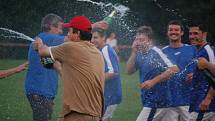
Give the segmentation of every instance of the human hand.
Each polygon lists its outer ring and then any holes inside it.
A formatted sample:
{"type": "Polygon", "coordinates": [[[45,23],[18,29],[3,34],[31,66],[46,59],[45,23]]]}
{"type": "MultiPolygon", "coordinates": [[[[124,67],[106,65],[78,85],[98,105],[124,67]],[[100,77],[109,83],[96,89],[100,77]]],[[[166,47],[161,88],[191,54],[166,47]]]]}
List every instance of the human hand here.
{"type": "Polygon", "coordinates": [[[93,24],[92,23],[92,28],[100,28],[106,30],[107,30],[109,26],[108,26],[107,22],[103,21],[99,21],[97,22],[93,24]]]}
{"type": "Polygon", "coordinates": [[[186,80],[190,82],[191,82],[193,78],[193,73],[189,73],[188,75],[187,73],[186,80]]]}
{"type": "Polygon", "coordinates": [[[38,37],[37,38],[36,36],[35,41],[32,42],[33,46],[34,49],[36,50],[40,49],[38,48],[41,47],[43,44],[42,40],[38,37]]]}
{"type": "Polygon", "coordinates": [[[27,69],[28,65],[28,62],[26,62],[22,64],[17,67],[17,71],[19,72],[23,70],[27,69]]]}
{"type": "Polygon", "coordinates": [[[140,88],[143,89],[149,89],[153,87],[156,83],[155,80],[148,80],[140,84],[140,88]]]}
{"type": "Polygon", "coordinates": [[[199,107],[201,111],[205,111],[208,110],[211,102],[211,99],[206,97],[201,103],[199,106],[199,107]]]}
{"type": "Polygon", "coordinates": [[[198,64],[197,64],[199,69],[202,69],[200,70],[205,69],[206,69],[208,65],[209,62],[205,59],[206,58],[201,57],[199,58],[198,59],[198,64]]]}
{"type": "Polygon", "coordinates": [[[150,48],[150,46],[151,46],[149,41],[144,41],[141,39],[142,38],[137,36],[134,41],[132,46],[132,50],[133,48],[135,52],[139,52],[143,53],[147,52],[150,48]]]}

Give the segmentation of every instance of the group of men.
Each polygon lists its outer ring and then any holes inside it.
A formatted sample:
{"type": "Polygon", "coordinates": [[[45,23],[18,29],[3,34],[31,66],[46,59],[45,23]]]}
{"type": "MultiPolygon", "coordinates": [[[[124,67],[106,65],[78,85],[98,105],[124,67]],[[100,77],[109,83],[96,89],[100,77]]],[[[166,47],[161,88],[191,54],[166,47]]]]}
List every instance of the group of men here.
{"type": "Polygon", "coordinates": [[[203,70],[209,69],[214,74],[215,64],[214,51],[207,42],[205,32],[201,25],[191,25],[189,29],[189,38],[191,45],[185,44],[182,43],[182,37],[184,33],[184,29],[182,23],[179,21],[175,20],[169,22],[167,26],[167,34],[169,41],[169,45],[165,47],[160,50],[155,46],[153,44],[153,33],[151,27],[147,26],[143,26],[137,29],[136,38],[133,43],[132,48],[132,52],[129,59],[127,63],[127,68],[128,74],[131,74],[137,70],[139,70],[140,79],[141,95],[142,102],[143,108],[138,117],[136,121],[209,121],[215,121],[215,103],[214,101],[215,91],[209,83],[211,78],[207,78],[203,70]]]}
{"type": "Polygon", "coordinates": [[[33,42],[29,50],[29,67],[26,80],[26,93],[33,111],[33,119],[36,121],[50,121],[53,108],[53,101],[56,95],[57,89],[57,71],[64,82],[63,105],[63,111],[58,120],[67,121],[97,121],[101,120],[106,121],[111,121],[112,116],[117,106],[121,101],[122,98],[120,74],[119,67],[119,62],[116,53],[113,48],[106,44],[106,30],[108,26],[106,22],[102,21],[92,24],[88,18],[84,16],[76,16],[69,21],[69,23],[63,23],[61,18],[54,14],[49,14],[42,19],[42,27],[48,27],[45,29],[41,29],[44,31],[37,36],[35,42],[33,42]],[[53,68],[49,69],[43,67],[40,63],[40,58],[45,58],[50,57],[54,61],[53,68]],[[63,27],[68,29],[68,33],[66,37],[60,35],[63,27]]]}
{"type": "MultiPolygon", "coordinates": [[[[28,59],[29,65],[25,83],[26,95],[32,108],[34,121],[51,121],[51,116],[53,109],[53,101],[57,93],[58,83],[58,75],[59,73],[64,83],[63,100],[63,111],[59,118],[62,121],[111,121],[113,113],[116,109],[117,105],[121,103],[122,95],[119,62],[118,56],[113,48],[106,44],[107,35],[106,32],[108,25],[103,21],[92,24],[90,20],[84,16],[77,16],[71,19],[69,23],[63,23],[63,19],[55,14],[48,14],[42,19],[41,26],[42,32],[38,34],[34,41],[29,48],[28,59]],[[52,68],[45,68],[40,62],[42,58],[48,58],[55,63],[52,68]],[[68,29],[68,36],[62,36],[63,31],[63,27],[68,29]]],[[[194,121],[215,120],[215,113],[214,90],[210,85],[202,70],[206,69],[214,73],[215,64],[214,51],[207,43],[204,33],[206,32],[198,25],[189,26],[189,40],[192,45],[182,44],[182,37],[184,33],[184,28],[180,21],[170,21],[167,27],[167,34],[170,45],[160,49],[153,44],[154,37],[152,28],[148,26],[142,26],[137,29],[136,37],[133,43],[131,55],[127,63],[127,70],[129,75],[139,70],[140,79],[141,97],[143,108],[136,121],[194,121]]]]}

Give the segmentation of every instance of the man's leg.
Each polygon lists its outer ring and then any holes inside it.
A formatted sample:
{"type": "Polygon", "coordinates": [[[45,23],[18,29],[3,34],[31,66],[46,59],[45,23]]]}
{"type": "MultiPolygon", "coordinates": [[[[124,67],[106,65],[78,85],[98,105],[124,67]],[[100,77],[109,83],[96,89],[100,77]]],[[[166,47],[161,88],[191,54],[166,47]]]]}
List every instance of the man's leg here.
{"type": "Polygon", "coordinates": [[[190,117],[189,121],[202,121],[204,116],[204,113],[192,112],[190,113],[190,117]]]}
{"type": "Polygon", "coordinates": [[[115,111],[118,105],[116,104],[114,105],[112,105],[108,106],[102,119],[102,121],[112,121],[112,118],[113,114],[115,111]]]}
{"type": "Polygon", "coordinates": [[[178,111],[179,114],[179,121],[189,121],[190,117],[189,108],[189,106],[180,106],[179,105],[177,113],[178,111]]]}
{"type": "Polygon", "coordinates": [[[28,95],[27,97],[30,103],[33,113],[33,120],[36,121],[51,121],[51,117],[53,109],[53,99],[38,95],[28,95]]]}
{"type": "Polygon", "coordinates": [[[166,109],[168,110],[167,113],[163,116],[162,121],[178,121],[179,115],[177,111],[176,112],[176,107],[171,107],[166,109]]]}
{"type": "Polygon", "coordinates": [[[203,121],[215,121],[215,112],[207,112],[209,113],[205,113],[203,119],[203,121]]]}
{"type": "Polygon", "coordinates": [[[143,108],[138,117],[136,121],[160,121],[163,117],[165,114],[167,110],[164,108],[157,108],[159,109],[153,108],[143,107],[143,108]]]}

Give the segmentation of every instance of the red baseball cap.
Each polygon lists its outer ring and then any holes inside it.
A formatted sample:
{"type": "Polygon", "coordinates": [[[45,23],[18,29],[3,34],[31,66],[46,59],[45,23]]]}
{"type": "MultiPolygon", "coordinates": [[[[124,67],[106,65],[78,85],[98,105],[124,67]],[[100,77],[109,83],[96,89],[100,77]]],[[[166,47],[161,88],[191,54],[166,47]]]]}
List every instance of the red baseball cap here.
{"type": "Polygon", "coordinates": [[[62,25],[66,28],[71,28],[69,27],[74,28],[87,32],[91,32],[92,28],[90,20],[86,17],[84,16],[76,16],[72,18],[69,23],[65,23],[62,25]]]}

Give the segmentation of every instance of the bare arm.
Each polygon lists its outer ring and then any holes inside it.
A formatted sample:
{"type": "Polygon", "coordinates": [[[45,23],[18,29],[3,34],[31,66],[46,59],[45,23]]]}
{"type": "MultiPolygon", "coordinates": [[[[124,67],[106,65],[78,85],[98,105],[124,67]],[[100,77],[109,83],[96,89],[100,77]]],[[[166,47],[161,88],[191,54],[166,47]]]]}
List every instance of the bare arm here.
{"type": "Polygon", "coordinates": [[[205,58],[198,58],[198,68],[201,69],[207,69],[211,72],[215,74],[215,64],[212,63],[207,61],[205,58]]]}
{"type": "Polygon", "coordinates": [[[151,80],[148,80],[141,84],[140,87],[140,88],[145,89],[149,89],[158,83],[163,82],[161,81],[167,80],[173,75],[178,72],[179,72],[179,68],[177,66],[173,66],[171,67],[170,67],[165,71],[159,75],[158,75],[151,80]]]}
{"type": "Polygon", "coordinates": [[[137,47],[138,42],[135,40],[134,41],[132,45],[132,51],[130,56],[127,62],[126,69],[127,69],[127,73],[130,74],[134,74],[132,73],[136,72],[135,62],[137,50],[138,50],[137,47]]]}
{"type": "Polygon", "coordinates": [[[114,78],[115,77],[115,73],[105,73],[105,80],[109,80],[114,78]]]}
{"type": "Polygon", "coordinates": [[[204,100],[203,100],[199,106],[200,110],[203,111],[208,110],[209,107],[213,98],[215,95],[215,90],[211,87],[207,94],[207,95],[204,100]]]}
{"type": "Polygon", "coordinates": [[[33,46],[35,50],[37,50],[40,56],[43,57],[50,57],[49,47],[44,44],[43,44],[42,40],[38,37],[37,36],[34,42],[33,41],[33,46]]]}
{"type": "Polygon", "coordinates": [[[137,53],[132,52],[131,55],[128,60],[127,63],[126,67],[128,75],[129,74],[134,74],[132,73],[136,72],[135,62],[136,54],[137,53]]]}
{"type": "Polygon", "coordinates": [[[0,78],[4,78],[12,75],[20,72],[26,69],[28,64],[28,62],[26,62],[22,64],[14,68],[13,68],[6,70],[1,70],[0,73],[0,78]]]}

